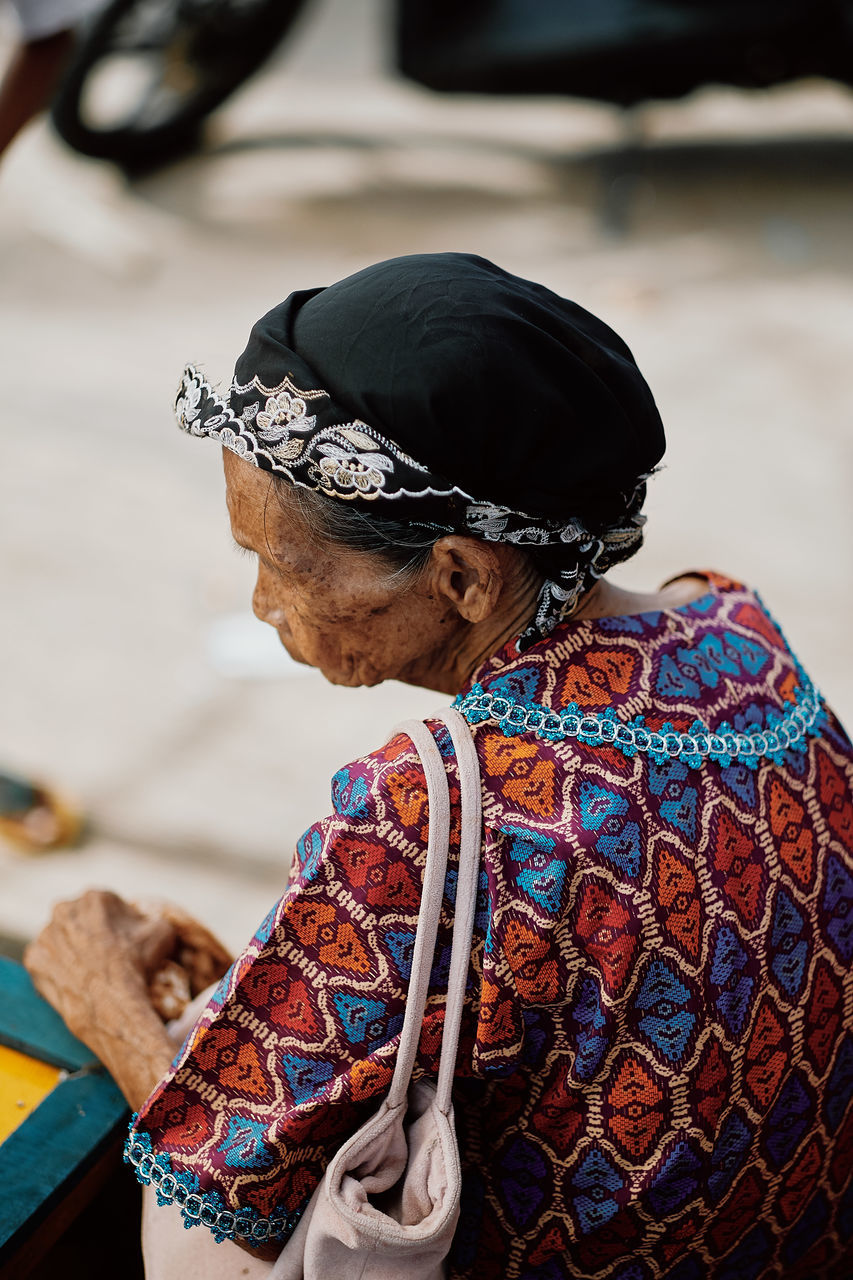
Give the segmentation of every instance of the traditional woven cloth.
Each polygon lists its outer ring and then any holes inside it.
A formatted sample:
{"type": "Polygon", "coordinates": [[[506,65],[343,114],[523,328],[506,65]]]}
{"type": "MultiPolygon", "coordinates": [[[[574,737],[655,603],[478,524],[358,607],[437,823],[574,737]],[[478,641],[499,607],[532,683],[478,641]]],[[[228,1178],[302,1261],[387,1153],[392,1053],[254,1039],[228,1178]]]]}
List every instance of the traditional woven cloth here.
{"type": "MultiPolygon", "coordinates": [[[[484,836],[472,974],[458,1069],[456,1113],[465,1160],[462,1216],[450,1262],[453,1280],[560,1280],[564,1277],[687,1280],[847,1274],[842,1258],[853,1230],[853,747],[824,707],[806,732],[766,741],[771,726],[808,716],[803,673],[755,594],[712,574],[708,594],[682,609],[566,623],[521,656],[512,641],[476,674],[477,688],[513,707],[559,713],[546,730],[514,726],[504,706],[473,721],[484,786],[484,836]],[[562,734],[557,724],[571,707],[661,734],[656,753],[562,734]],[[682,759],[683,740],[700,721],[711,734],[724,727],[732,757],[682,759]],[[774,751],[739,757],[756,735],[774,751]]],[[[407,739],[399,739],[335,775],[332,815],[302,836],[289,888],[229,975],[132,1129],[127,1158],[194,1222],[206,1223],[222,1238],[239,1233],[286,1238],[336,1146],[377,1106],[390,1078],[403,1011],[425,849],[426,796],[422,771],[407,739]]],[[[431,997],[418,1059],[424,1072],[435,1070],[443,1015],[442,998],[431,997]]],[[[450,916],[440,928],[434,982],[444,989],[450,916]]],[[[453,807],[459,808],[452,754],[445,739],[453,807]]]]}

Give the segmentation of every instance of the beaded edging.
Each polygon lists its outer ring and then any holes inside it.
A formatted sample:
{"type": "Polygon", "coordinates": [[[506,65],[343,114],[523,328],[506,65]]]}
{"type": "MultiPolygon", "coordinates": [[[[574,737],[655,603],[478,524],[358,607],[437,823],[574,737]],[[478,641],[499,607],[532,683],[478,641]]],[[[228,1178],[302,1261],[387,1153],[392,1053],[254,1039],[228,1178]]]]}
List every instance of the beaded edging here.
{"type": "Polygon", "coordinates": [[[305,1208],[297,1212],[278,1211],[265,1218],[252,1208],[229,1209],[221,1195],[216,1191],[200,1192],[198,1177],[188,1172],[174,1172],[169,1155],[155,1155],[149,1135],[133,1130],[138,1119],[133,1116],[123,1154],[124,1161],[131,1165],[140,1183],[154,1187],[159,1205],[175,1204],[180,1208],[184,1227],[207,1226],[217,1243],[239,1239],[258,1245],[269,1240],[284,1241],[291,1235],[305,1208]]]}
{"type": "Polygon", "coordinates": [[[727,720],[713,732],[698,718],[687,733],[677,731],[669,721],[658,731],[649,730],[642,715],[628,722],[619,719],[612,706],[602,713],[582,711],[575,702],[559,712],[534,702],[517,702],[484,690],[482,684],[475,684],[466,695],[457,697],[454,704],[471,726],[490,720],[496,722],[506,737],[531,732],[547,742],[575,739],[587,746],[614,746],[630,759],[638,753],[647,754],[659,767],[669,759],[677,759],[690,768],[700,768],[706,759],[726,768],[736,760],[755,770],[761,759],[768,758],[781,766],[786,751],[805,752],[807,735],[818,735],[825,715],[818,692],[802,668],[797,664],[798,685],[791,710],[784,715],[772,708],[766,712],[764,729],[737,733],[727,720]]]}

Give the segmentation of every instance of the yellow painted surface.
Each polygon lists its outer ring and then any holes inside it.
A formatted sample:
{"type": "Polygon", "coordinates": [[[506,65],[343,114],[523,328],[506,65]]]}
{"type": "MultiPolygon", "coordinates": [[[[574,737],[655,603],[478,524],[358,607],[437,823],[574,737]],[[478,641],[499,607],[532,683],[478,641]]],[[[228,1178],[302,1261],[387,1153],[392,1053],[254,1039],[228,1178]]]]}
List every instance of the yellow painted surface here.
{"type": "Polygon", "coordinates": [[[0,1143],[5,1140],[27,1117],[56,1085],[61,1074],[61,1070],[0,1044],[0,1143]]]}

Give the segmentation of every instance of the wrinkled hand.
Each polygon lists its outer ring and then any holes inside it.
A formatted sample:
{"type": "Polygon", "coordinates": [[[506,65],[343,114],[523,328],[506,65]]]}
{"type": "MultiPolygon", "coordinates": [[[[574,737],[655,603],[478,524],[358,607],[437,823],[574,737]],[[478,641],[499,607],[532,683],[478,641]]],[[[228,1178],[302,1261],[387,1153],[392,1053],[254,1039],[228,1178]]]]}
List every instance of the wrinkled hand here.
{"type": "Polygon", "coordinates": [[[24,952],[24,963],[38,990],[60,1014],[72,1032],[93,1048],[92,1039],[109,1013],[114,1013],[126,1000],[145,996],[149,976],[168,958],[176,946],[175,928],[165,920],[149,916],[111,892],[90,890],[77,899],[57,905],[48,924],[24,952]]]}
{"type": "Polygon", "coordinates": [[[134,1110],[147,1097],[167,1068],[174,1049],[148,995],[148,980],[174,951],[178,941],[175,927],[161,917],[148,915],[111,892],[93,890],[70,902],[58,904],[49,923],[25,950],[24,963],[37,989],[62,1017],[71,1031],[89,1047],[111,1072],[134,1110]]]}

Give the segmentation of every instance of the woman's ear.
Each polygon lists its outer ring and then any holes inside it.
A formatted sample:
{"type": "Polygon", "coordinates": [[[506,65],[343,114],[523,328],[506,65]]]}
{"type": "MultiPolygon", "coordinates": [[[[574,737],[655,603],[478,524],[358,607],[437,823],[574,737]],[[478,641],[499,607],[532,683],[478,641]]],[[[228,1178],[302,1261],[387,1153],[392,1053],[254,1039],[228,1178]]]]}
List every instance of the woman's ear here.
{"type": "Polygon", "coordinates": [[[462,536],[449,535],[440,539],[433,545],[429,570],[432,590],[447,599],[465,620],[472,623],[484,622],[497,610],[509,578],[507,552],[516,556],[515,548],[506,548],[462,536]]]}

